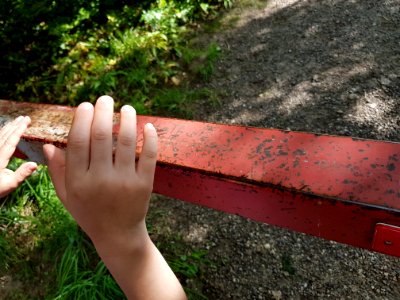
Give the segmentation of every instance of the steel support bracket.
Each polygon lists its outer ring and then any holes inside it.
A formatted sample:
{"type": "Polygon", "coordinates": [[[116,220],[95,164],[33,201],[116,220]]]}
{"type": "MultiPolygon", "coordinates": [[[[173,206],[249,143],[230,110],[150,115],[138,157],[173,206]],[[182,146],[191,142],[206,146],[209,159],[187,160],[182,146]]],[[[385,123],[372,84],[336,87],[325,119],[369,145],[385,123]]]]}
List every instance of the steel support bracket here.
{"type": "Polygon", "coordinates": [[[374,237],[373,240],[372,249],[375,251],[394,256],[400,256],[400,227],[392,225],[382,223],[378,223],[375,227],[374,237]]]}

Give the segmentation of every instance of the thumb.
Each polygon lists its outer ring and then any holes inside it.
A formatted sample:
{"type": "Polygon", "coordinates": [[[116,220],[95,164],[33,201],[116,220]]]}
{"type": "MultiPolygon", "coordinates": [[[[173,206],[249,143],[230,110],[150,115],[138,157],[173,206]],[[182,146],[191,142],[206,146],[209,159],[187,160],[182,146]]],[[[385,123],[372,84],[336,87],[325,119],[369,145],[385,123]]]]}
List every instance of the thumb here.
{"type": "Polygon", "coordinates": [[[37,164],[33,162],[25,162],[27,163],[23,163],[14,173],[14,178],[17,185],[19,185],[28,177],[37,169],[37,164]]]}
{"type": "Polygon", "coordinates": [[[50,174],[52,180],[56,190],[58,196],[62,202],[65,202],[66,197],[65,178],[65,151],[58,148],[51,144],[47,144],[43,146],[44,157],[45,156],[50,174]]]}

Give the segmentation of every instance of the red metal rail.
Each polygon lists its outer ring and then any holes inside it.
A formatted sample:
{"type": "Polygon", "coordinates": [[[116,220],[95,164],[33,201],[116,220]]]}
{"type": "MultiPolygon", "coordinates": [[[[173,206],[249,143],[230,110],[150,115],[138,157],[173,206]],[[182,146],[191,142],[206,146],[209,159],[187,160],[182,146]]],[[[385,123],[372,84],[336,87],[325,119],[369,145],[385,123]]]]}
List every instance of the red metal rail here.
{"type": "MultiPolygon", "coordinates": [[[[152,122],[160,135],[158,163],[154,191],[158,193],[253,219],[270,224],[284,227],[316,236],[400,257],[400,143],[388,142],[258,128],[207,123],[154,117],[138,116],[139,137],[145,123],[152,122]]],[[[51,143],[66,147],[66,139],[73,113],[73,108],[52,105],[19,103],[0,100],[1,123],[18,115],[29,115],[32,119],[32,124],[19,146],[19,150],[37,161],[41,160],[41,144],[51,143]]],[[[117,113],[114,120],[117,125],[119,117],[117,113]]],[[[142,146],[139,140],[138,153],[142,146]]]]}

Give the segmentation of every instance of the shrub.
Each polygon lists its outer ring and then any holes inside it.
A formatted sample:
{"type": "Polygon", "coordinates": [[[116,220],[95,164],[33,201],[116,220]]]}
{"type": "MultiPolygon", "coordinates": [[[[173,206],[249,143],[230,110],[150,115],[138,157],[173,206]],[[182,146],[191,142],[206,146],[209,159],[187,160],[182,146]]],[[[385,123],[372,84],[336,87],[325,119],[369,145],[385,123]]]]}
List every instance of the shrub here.
{"type": "MultiPolygon", "coordinates": [[[[169,1],[165,0],[153,1],[80,0],[66,1],[41,0],[37,1],[6,0],[0,9],[0,37],[4,43],[0,51],[0,97],[9,99],[75,105],[83,101],[94,101],[100,94],[108,94],[114,96],[121,103],[137,104],[140,113],[151,113],[154,107],[153,99],[155,90],[173,85],[173,78],[185,71],[186,64],[182,61],[183,52],[190,50],[187,40],[191,32],[187,26],[190,22],[213,15],[219,8],[231,6],[232,0],[181,0],[169,1]]],[[[204,66],[197,67],[197,72],[207,79],[212,69],[209,61],[204,61],[204,66]]]]}

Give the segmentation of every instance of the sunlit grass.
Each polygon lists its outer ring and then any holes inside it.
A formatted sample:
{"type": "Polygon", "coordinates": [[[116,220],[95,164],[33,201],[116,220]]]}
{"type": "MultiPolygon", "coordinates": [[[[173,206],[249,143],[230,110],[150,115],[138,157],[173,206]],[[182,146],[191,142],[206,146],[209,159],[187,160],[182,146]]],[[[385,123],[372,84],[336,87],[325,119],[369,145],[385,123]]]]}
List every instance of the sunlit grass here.
{"type": "MultiPolygon", "coordinates": [[[[5,276],[13,280],[4,296],[0,289],[0,298],[11,299],[125,299],[124,295],[98,256],[90,240],[79,228],[76,223],[60,202],[56,195],[46,167],[42,166],[12,194],[1,200],[0,211],[0,278],[5,276]]],[[[206,252],[202,250],[190,251],[179,237],[172,235],[155,242],[165,256],[171,267],[185,286],[186,279],[197,280],[201,274],[201,268],[211,264],[206,257],[206,252]]],[[[201,291],[188,289],[189,299],[205,299],[201,291]]],[[[9,167],[14,170],[22,161],[14,158],[9,167]]],[[[151,234],[151,221],[148,225],[151,234]]]]}
{"type": "MultiPolygon", "coordinates": [[[[3,42],[0,59],[0,67],[5,71],[0,73],[0,93],[5,99],[64,104],[74,106],[83,101],[94,101],[99,95],[106,94],[113,96],[117,106],[132,104],[140,114],[154,114],[191,118],[194,105],[198,100],[207,101],[214,105],[218,104],[218,94],[203,88],[194,88],[193,82],[209,80],[214,70],[214,64],[221,54],[218,45],[213,44],[198,48],[190,43],[193,33],[192,23],[217,14],[219,8],[231,6],[232,0],[146,1],[138,2],[131,6],[114,3],[109,7],[99,7],[99,1],[76,0],[65,2],[41,0],[30,2],[7,0],[13,12],[10,16],[7,9],[0,9],[0,37],[3,42]]],[[[0,299],[124,299],[122,292],[98,257],[89,239],[79,228],[57,197],[46,167],[42,166],[13,193],[0,201],[0,278],[10,278],[7,288],[0,290],[0,299]]],[[[202,250],[190,249],[175,235],[155,241],[184,285],[187,279],[195,280],[201,276],[201,268],[209,264],[202,250]]],[[[185,287],[190,299],[205,299],[201,291],[189,289],[185,287]]],[[[16,169],[21,160],[13,160],[9,166],[16,169]]]]}

